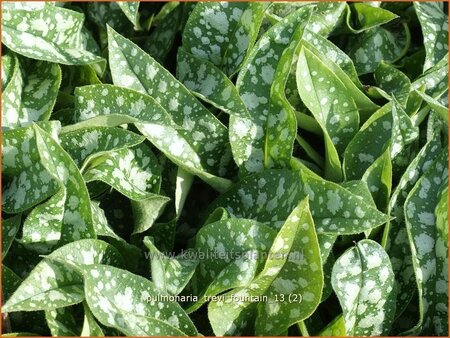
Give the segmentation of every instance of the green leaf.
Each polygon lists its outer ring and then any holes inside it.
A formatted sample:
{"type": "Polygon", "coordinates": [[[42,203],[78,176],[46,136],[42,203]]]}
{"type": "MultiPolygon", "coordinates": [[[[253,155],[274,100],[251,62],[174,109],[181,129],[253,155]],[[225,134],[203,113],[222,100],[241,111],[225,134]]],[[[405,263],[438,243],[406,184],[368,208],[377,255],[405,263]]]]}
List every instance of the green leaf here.
{"type": "Polygon", "coordinates": [[[198,97],[220,109],[228,114],[245,118],[249,116],[247,109],[232,81],[218,68],[211,63],[185,51],[183,48],[180,48],[177,55],[177,78],[190,90],[198,97]]]}
{"type": "Polygon", "coordinates": [[[2,267],[2,298],[5,299],[9,299],[16,289],[18,288],[22,281],[22,279],[15,273],[9,268],[3,264],[2,267]]]}
{"type": "Polygon", "coordinates": [[[440,102],[433,98],[421,92],[416,90],[415,92],[436,112],[437,112],[442,119],[448,124],[448,108],[447,106],[443,106],[440,102]]]}
{"type": "Polygon", "coordinates": [[[14,55],[12,60],[13,70],[6,87],[2,93],[2,128],[9,129],[27,125],[35,121],[48,120],[56,100],[61,80],[61,70],[58,65],[42,61],[35,61],[19,58],[14,55]]]}
{"type": "Polygon", "coordinates": [[[260,174],[250,176],[243,179],[215,201],[211,206],[211,211],[219,206],[223,207],[235,218],[250,218],[271,226],[277,229],[281,227],[289,212],[299,201],[308,195],[312,214],[318,234],[355,234],[378,226],[388,221],[388,217],[366,202],[346,189],[336,184],[311,175],[304,172],[296,172],[285,170],[267,170],[260,174]]]}
{"type": "Polygon", "coordinates": [[[277,235],[268,254],[268,258],[262,271],[247,287],[238,288],[224,295],[227,299],[209,303],[208,314],[215,335],[239,335],[246,326],[241,315],[245,312],[247,307],[257,307],[255,330],[256,335],[275,335],[283,332],[293,324],[308,317],[315,309],[320,301],[323,284],[323,277],[319,249],[313,221],[310,213],[307,199],[304,199],[291,213],[277,235]],[[300,303],[285,301],[278,304],[277,299],[281,294],[289,297],[296,295],[302,297],[300,303]],[[266,301],[255,304],[248,300],[251,296],[256,297],[267,296],[266,301]],[[301,251],[306,243],[308,243],[308,250],[301,251]],[[234,301],[232,297],[237,297],[234,301]]]}
{"type": "Polygon", "coordinates": [[[263,254],[267,253],[276,235],[274,230],[253,220],[234,219],[222,219],[206,225],[200,229],[196,236],[195,249],[200,260],[198,267],[189,286],[193,293],[199,296],[199,301],[188,308],[190,313],[207,301],[207,297],[211,297],[233,288],[247,286],[254,277],[264,258],[263,254]]]}
{"type": "Polygon", "coordinates": [[[12,10],[7,9],[3,11],[2,22],[2,42],[9,48],[17,53],[33,59],[72,65],[90,64],[94,64],[98,63],[99,69],[104,69],[105,64],[105,60],[89,52],[82,48],[80,36],[84,18],[83,14],[67,9],[50,5],[46,5],[42,9],[38,9],[29,11],[16,9],[12,10]]]}
{"type": "Polygon", "coordinates": [[[373,162],[382,155],[388,147],[390,150],[390,155],[393,162],[396,167],[404,167],[408,165],[409,161],[407,154],[407,145],[413,142],[418,136],[418,128],[413,125],[411,120],[398,102],[394,99],[393,103],[388,103],[371,116],[369,120],[364,124],[349,144],[344,154],[344,169],[345,175],[347,180],[360,179],[373,162]]]}
{"type": "MultiPolygon", "coordinates": [[[[175,142],[171,134],[164,135],[170,140],[169,158],[178,158],[180,163],[192,162],[191,167],[197,167],[195,174],[206,172],[200,178],[210,179],[212,175],[223,176],[227,173],[227,168],[230,158],[230,150],[227,140],[227,129],[180,83],[165,69],[152,58],[138,47],[109,28],[109,53],[112,76],[114,83],[154,97],[171,115],[177,125],[182,126],[186,133],[198,139],[189,144],[181,138],[175,142]],[[195,150],[195,155],[190,154],[192,146],[195,150]],[[125,62],[127,66],[123,66],[121,61],[125,62]]],[[[160,144],[163,130],[152,128],[159,132],[158,137],[160,144]]]]}
{"type": "MultiPolygon", "coordinates": [[[[443,295],[439,298],[442,300],[448,295],[448,271],[445,264],[448,262],[448,187],[445,187],[440,196],[440,198],[435,210],[436,223],[437,229],[436,257],[439,263],[437,268],[442,268],[438,276],[438,280],[436,283],[436,290],[443,295]],[[441,290],[442,286],[444,290],[441,290]]],[[[443,302],[436,305],[436,312],[433,318],[434,332],[440,335],[448,332],[448,321],[446,320],[448,312],[448,306],[444,300],[443,302]],[[444,306],[440,305],[440,304],[444,304],[444,306]]]]}
{"type": "MultiPolygon", "coordinates": [[[[2,138],[2,173],[4,185],[2,187],[2,211],[12,214],[19,213],[30,208],[43,201],[54,194],[58,191],[58,186],[57,182],[48,172],[41,162],[32,126],[29,126],[3,132],[2,138]],[[30,188],[33,181],[33,189],[30,188]]],[[[56,140],[60,126],[59,122],[53,121],[38,124],[50,133],[56,140]]]]}
{"type": "Polygon", "coordinates": [[[404,204],[407,196],[418,180],[429,167],[442,149],[439,133],[435,132],[433,137],[420,151],[415,158],[406,169],[401,178],[390,199],[389,206],[389,212],[392,218],[385,229],[382,243],[391,259],[393,270],[396,276],[397,294],[397,314],[399,315],[404,311],[414,294],[410,289],[414,288],[415,280],[412,266],[411,251],[405,225],[404,204]]]}
{"type": "Polygon", "coordinates": [[[95,232],[93,228],[90,201],[89,195],[83,179],[76,165],[69,155],[64,150],[51,136],[36,125],[33,125],[39,155],[44,166],[47,170],[60,185],[60,189],[64,191],[65,196],[64,207],[60,211],[63,215],[61,223],[61,232],[60,243],[64,244],[74,240],[85,238],[91,238],[95,237],[95,232]]]}
{"type": "Polygon", "coordinates": [[[80,334],[78,324],[76,321],[73,311],[73,307],[65,307],[51,310],[45,312],[46,321],[52,335],[53,336],[79,336],[80,334]]]}
{"type": "Polygon", "coordinates": [[[412,83],[412,88],[419,91],[422,86],[425,86],[425,93],[430,96],[434,98],[438,98],[444,93],[448,90],[448,52],[437,64],[430,68],[421,76],[412,83]]]}
{"type": "Polygon", "coordinates": [[[249,54],[255,42],[263,17],[267,4],[262,3],[240,2],[233,2],[229,3],[225,2],[205,2],[197,4],[189,17],[183,32],[183,47],[189,52],[197,57],[210,61],[223,71],[228,76],[235,74],[249,54]]]}
{"type": "Polygon", "coordinates": [[[177,6],[167,14],[163,21],[161,21],[148,37],[145,41],[142,48],[156,60],[161,63],[166,59],[173,46],[177,34],[180,26],[183,10],[183,6],[181,4],[177,6]]]}
{"type": "Polygon", "coordinates": [[[364,95],[362,95],[361,90],[362,86],[359,79],[353,62],[350,57],[328,39],[307,28],[306,30],[306,34],[304,34],[302,43],[313,53],[324,62],[327,66],[333,70],[335,74],[348,88],[354,98],[355,102],[360,109],[366,108],[372,110],[377,106],[364,95]],[[350,79],[355,85],[351,85],[350,79]],[[359,88],[354,88],[355,86],[359,88]]]}
{"type": "Polygon", "coordinates": [[[141,335],[145,336],[158,335],[166,336],[171,335],[180,336],[197,335],[197,331],[190,319],[176,302],[157,300],[163,295],[152,282],[142,277],[124,270],[105,265],[93,264],[83,268],[87,304],[98,321],[104,325],[115,328],[127,335],[141,335]]]}
{"type": "Polygon", "coordinates": [[[340,315],[339,315],[328,324],[318,335],[319,336],[346,336],[344,316],[340,315]]]}
{"type": "Polygon", "coordinates": [[[349,57],[353,60],[358,74],[361,75],[373,72],[377,69],[379,63],[382,61],[393,63],[399,59],[405,54],[409,47],[410,41],[410,35],[408,26],[404,23],[399,28],[394,31],[380,26],[371,29],[357,35],[349,44],[350,47],[347,53],[349,57]]]}
{"type": "Polygon", "coordinates": [[[151,272],[152,280],[156,287],[164,293],[168,293],[173,295],[177,295],[181,292],[192,277],[199,262],[195,257],[193,251],[185,251],[181,254],[175,257],[166,256],[157,249],[150,237],[144,237],[144,245],[150,250],[149,255],[151,262],[151,272]]]}
{"type": "Polygon", "coordinates": [[[359,116],[357,108],[353,100],[344,100],[346,89],[342,83],[324,63],[316,56],[307,49],[303,48],[300,53],[297,66],[297,84],[300,96],[302,100],[312,113],[321,126],[324,132],[326,148],[326,165],[325,170],[326,176],[334,180],[339,180],[341,176],[340,165],[336,152],[342,153],[350,141],[357,131],[359,124],[359,116]]]}
{"type": "Polygon", "coordinates": [[[379,210],[386,211],[389,202],[389,198],[391,193],[392,181],[392,166],[389,149],[387,149],[380,157],[373,162],[363,175],[362,180],[366,183],[379,210]]]}
{"type": "Polygon", "coordinates": [[[82,172],[85,169],[90,168],[90,164],[95,165],[93,162],[97,163],[99,157],[120,150],[133,147],[143,142],[145,138],[127,130],[121,128],[103,127],[86,127],[60,134],[61,146],[66,150],[82,172]]]}
{"type": "Polygon", "coordinates": [[[2,219],[2,260],[7,254],[11,245],[15,238],[17,233],[19,230],[21,223],[21,214],[17,215],[7,219],[2,219]]]}
{"type": "Polygon", "coordinates": [[[265,168],[288,166],[291,157],[296,128],[295,113],[285,97],[284,90],[294,55],[303,34],[303,30],[311,15],[311,8],[303,7],[281,21],[266,32],[253,49],[238,76],[236,85],[239,93],[250,114],[250,118],[230,117],[230,140],[233,151],[234,160],[244,173],[250,173],[259,172],[265,168]]]}
{"type": "Polygon", "coordinates": [[[332,271],[332,284],[342,308],[346,334],[350,336],[378,336],[388,334],[395,315],[395,300],[394,277],[388,255],[379,244],[371,240],[362,240],[357,243],[355,247],[349,249],[337,259],[332,271]]]}
{"type": "Polygon", "coordinates": [[[84,299],[83,284],[82,276],[77,269],[84,265],[97,264],[102,263],[122,266],[123,262],[121,257],[117,250],[103,241],[87,239],[70,243],[54,251],[38,264],[7,301],[2,308],[3,313],[22,311],[51,310],[79,303],[84,299]]]}
{"type": "Polygon", "coordinates": [[[126,16],[134,26],[136,30],[140,30],[139,17],[139,11],[138,13],[140,1],[125,1],[127,2],[120,1],[116,2],[116,3],[121,9],[126,16]]]}
{"type": "MultiPolygon", "coordinates": [[[[417,182],[414,187],[409,193],[404,206],[407,232],[411,247],[414,271],[418,289],[420,318],[416,326],[409,332],[434,332],[432,321],[436,315],[437,319],[444,314],[440,311],[442,300],[447,299],[448,289],[443,272],[446,265],[444,239],[439,237],[434,212],[439,200],[439,194],[448,184],[448,149],[443,149],[429,168],[417,182]]],[[[440,331],[439,324],[436,329],[440,331]]]]}
{"type": "Polygon", "coordinates": [[[162,214],[166,206],[170,199],[168,197],[152,194],[144,199],[138,199],[131,202],[134,220],[134,227],[133,234],[143,233],[153,226],[155,222],[162,214]]]}
{"type": "Polygon", "coordinates": [[[318,2],[316,6],[316,10],[313,14],[309,23],[308,28],[315,33],[322,36],[326,37],[339,25],[342,20],[346,8],[346,4],[342,2],[318,2]]]}
{"type": "Polygon", "coordinates": [[[99,28],[100,32],[100,41],[102,46],[106,46],[107,40],[105,35],[106,31],[106,24],[112,27],[119,32],[125,34],[129,34],[133,29],[133,25],[119,6],[117,2],[89,2],[87,5],[86,14],[89,20],[96,24],[99,28]]]}
{"type": "Polygon", "coordinates": [[[375,79],[381,89],[386,93],[387,93],[389,98],[393,96],[399,101],[399,103],[405,106],[409,94],[411,90],[411,83],[408,77],[403,73],[397,69],[390,65],[384,62],[380,62],[374,74],[375,79]]]}
{"type": "Polygon", "coordinates": [[[127,148],[110,152],[96,158],[90,164],[83,174],[83,177],[86,182],[101,181],[111,186],[132,200],[142,200],[154,196],[154,192],[159,191],[160,181],[160,170],[158,161],[155,156],[147,145],[141,143],[132,148],[127,148]]]}
{"type": "Polygon", "coordinates": [[[375,27],[385,24],[397,18],[397,15],[385,9],[378,7],[372,6],[371,4],[359,3],[354,3],[349,6],[347,12],[346,21],[348,29],[353,33],[360,33],[369,29],[375,27]],[[353,23],[352,22],[352,17],[354,18],[353,23]]]}
{"type": "Polygon", "coordinates": [[[414,3],[414,7],[421,26],[426,54],[425,63],[424,61],[423,70],[425,71],[433,66],[444,57],[448,54],[448,17],[441,8],[439,4],[430,2],[431,3],[414,3]]]}
{"type": "Polygon", "coordinates": [[[97,337],[103,337],[104,335],[102,328],[99,325],[96,321],[86,302],[83,302],[84,314],[83,326],[81,332],[81,336],[86,337],[96,336],[97,337]]]}

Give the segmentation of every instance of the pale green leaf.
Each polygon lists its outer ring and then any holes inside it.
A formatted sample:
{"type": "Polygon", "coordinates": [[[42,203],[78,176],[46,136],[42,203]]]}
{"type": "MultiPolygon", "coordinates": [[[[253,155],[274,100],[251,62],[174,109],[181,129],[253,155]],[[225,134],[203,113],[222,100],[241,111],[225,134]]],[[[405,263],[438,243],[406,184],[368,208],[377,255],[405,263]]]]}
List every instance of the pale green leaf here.
{"type": "Polygon", "coordinates": [[[104,335],[102,328],[99,325],[96,321],[86,302],[83,302],[84,316],[83,325],[80,336],[85,337],[93,337],[91,336],[99,337],[103,337],[104,335]]]}

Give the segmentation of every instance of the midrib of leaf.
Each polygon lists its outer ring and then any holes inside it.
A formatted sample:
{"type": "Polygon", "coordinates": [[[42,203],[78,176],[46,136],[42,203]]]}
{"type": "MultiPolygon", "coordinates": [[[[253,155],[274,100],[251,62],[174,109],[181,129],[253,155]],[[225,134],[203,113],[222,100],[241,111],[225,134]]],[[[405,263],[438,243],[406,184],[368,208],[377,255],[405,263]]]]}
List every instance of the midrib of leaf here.
{"type": "MultiPolygon", "coordinates": [[[[22,298],[20,302],[17,302],[11,305],[11,306],[15,306],[19,304],[21,304],[27,301],[32,300],[32,298],[40,295],[45,294],[51,291],[64,290],[67,288],[79,286],[82,288],[83,284],[78,283],[76,284],[67,284],[61,287],[53,287],[44,291],[34,294],[31,296],[27,298],[23,299],[22,298]]],[[[71,303],[73,304],[69,304],[66,306],[77,304],[83,301],[81,300],[82,301],[71,303]]]]}
{"type": "MultiPolygon", "coordinates": [[[[182,336],[187,336],[184,332],[177,328],[164,321],[161,320],[154,317],[146,316],[138,314],[134,312],[128,311],[126,311],[120,308],[114,303],[110,302],[108,298],[108,303],[114,308],[118,310],[116,311],[122,314],[122,315],[127,314],[125,315],[130,315],[135,317],[147,319],[156,321],[164,326],[169,326],[174,330],[179,331],[181,337],[182,336]]],[[[141,325],[139,327],[142,329],[141,325]]],[[[123,317],[126,318],[126,316],[123,317]]]]}

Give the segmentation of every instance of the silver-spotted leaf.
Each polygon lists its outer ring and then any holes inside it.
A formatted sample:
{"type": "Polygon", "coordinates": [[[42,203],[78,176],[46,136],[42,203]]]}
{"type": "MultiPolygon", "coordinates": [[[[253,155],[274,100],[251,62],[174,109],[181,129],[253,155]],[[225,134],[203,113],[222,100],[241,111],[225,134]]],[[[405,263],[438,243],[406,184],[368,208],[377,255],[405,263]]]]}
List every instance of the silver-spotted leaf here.
{"type": "Polygon", "coordinates": [[[312,9],[308,7],[301,7],[300,9],[282,20],[267,31],[254,47],[238,76],[236,84],[239,93],[250,115],[249,119],[235,116],[230,116],[230,139],[234,160],[243,173],[250,173],[259,172],[265,168],[276,167],[286,167],[290,161],[296,128],[295,121],[295,113],[285,97],[284,90],[294,55],[303,34],[304,28],[310,17],[312,9]]]}
{"type": "Polygon", "coordinates": [[[332,271],[332,285],[342,307],[346,335],[353,336],[375,336],[386,335],[389,331],[395,315],[395,299],[394,276],[388,255],[379,244],[371,240],[362,240],[354,247],[348,250],[337,259],[332,271]]]}
{"type": "Polygon", "coordinates": [[[82,240],[70,243],[52,252],[47,259],[42,260],[30,273],[14,293],[7,301],[2,308],[2,312],[30,311],[43,310],[50,310],[79,303],[84,299],[83,284],[82,274],[77,270],[81,265],[86,265],[102,263],[122,266],[123,262],[121,256],[115,249],[105,242],[97,240],[82,240]]]}
{"type": "Polygon", "coordinates": [[[167,256],[158,250],[150,237],[144,237],[144,244],[149,250],[150,263],[152,280],[156,287],[165,293],[168,293],[172,295],[177,295],[182,291],[193,275],[199,262],[195,257],[194,251],[185,251],[180,255],[173,257],[167,256]]]}
{"type": "Polygon", "coordinates": [[[212,104],[218,108],[229,114],[244,117],[248,117],[249,113],[238,92],[232,81],[218,68],[213,64],[194,55],[189,53],[181,47],[177,55],[177,78],[190,90],[201,99],[212,104]]]}
{"type": "Polygon", "coordinates": [[[1,228],[2,234],[2,260],[6,255],[19,230],[21,222],[22,215],[18,213],[18,215],[11,217],[7,219],[2,219],[2,230],[1,228]]]}
{"type": "Polygon", "coordinates": [[[255,329],[256,335],[275,335],[281,333],[294,323],[307,317],[313,312],[319,303],[322,291],[323,279],[319,249],[313,221],[309,212],[307,199],[304,199],[291,213],[277,235],[268,253],[268,258],[263,269],[248,286],[239,288],[223,295],[225,299],[210,303],[208,309],[208,316],[214,331],[216,335],[240,335],[247,325],[241,314],[247,311],[252,311],[252,307],[257,306],[255,329]],[[288,297],[301,295],[302,299],[299,303],[286,301],[277,301],[281,294],[288,297]],[[267,296],[266,301],[252,304],[251,296],[256,297],[267,296]],[[309,243],[308,249],[304,250],[305,243],[309,243]],[[292,275],[297,276],[292,281],[292,275]]]}
{"type": "Polygon", "coordinates": [[[139,6],[140,2],[138,1],[128,1],[124,2],[122,1],[118,1],[120,2],[116,2],[126,16],[130,21],[134,25],[135,29],[140,29],[139,18],[139,6]]]}
{"type": "Polygon", "coordinates": [[[196,237],[195,248],[200,259],[199,265],[190,285],[192,292],[200,297],[198,302],[189,307],[189,311],[193,311],[202,305],[208,299],[205,297],[211,297],[233,288],[247,286],[254,277],[275,237],[275,231],[267,226],[253,220],[243,219],[224,219],[208,224],[201,228],[196,237]]]}
{"type": "Polygon", "coordinates": [[[27,60],[14,55],[12,57],[13,71],[9,79],[6,87],[2,92],[2,129],[9,129],[28,125],[36,121],[48,120],[56,100],[61,80],[61,70],[58,65],[44,61],[27,60]]]}
{"type": "Polygon", "coordinates": [[[414,7],[418,18],[420,22],[423,36],[423,40],[425,48],[426,56],[423,68],[425,71],[433,66],[444,57],[445,57],[448,52],[448,15],[446,15],[438,3],[428,2],[423,3],[414,3],[414,7]]]}
{"type": "Polygon", "coordinates": [[[90,198],[82,176],[73,160],[55,140],[46,132],[36,125],[33,125],[39,156],[44,166],[54,179],[58,181],[60,185],[60,189],[65,191],[65,196],[64,207],[60,211],[63,215],[61,223],[61,233],[60,242],[63,244],[76,240],[84,238],[95,238],[95,232],[93,228],[90,202],[90,198]]]}
{"type": "Polygon", "coordinates": [[[419,300],[419,311],[420,315],[419,322],[410,331],[420,333],[423,329],[426,332],[435,331],[429,328],[434,326],[434,318],[444,315],[446,310],[442,311],[442,299],[447,299],[448,289],[444,271],[446,265],[445,256],[441,251],[445,251],[445,246],[437,244],[443,241],[437,228],[434,212],[439,201],[440,193],[448,183],[448,149],[443,149],[426,172],[417,182],[414,187],[409,193],[404,206],[406,228],[410,242],[414,271],[416,278],[419,300]]]}
{"type": "Polygon", "coordinates": [[[382,90],[388,94],[389,98],[393,96],[405,107],[409,94],[411,90],[411,83],[408,77],[403,73],[397,69],[390,65],[384,62],[380,62],[374,74],[375,79],[382,90]]]}
{"type": "Polygon", "coordinates": [[[250,51],[256,39],[267,4],[255,2],[204,2],[197,4],[189,17],[183,32],[183,45],[186,50],[197,57],[207,60],[213,63],[227,75],[232,75],[238,70],[250,51]]]}
{"type": "Polygon", "coordinates": [[[197,331],[190,319],[178,303],[171,301],[164,301],[157,298],[165,295],[150,281],[143,277],[136,275],[124,270],[101,264],[95,264],[83,267],[84,283],[87,304],[98,321],[104,325],[115,328],[126,335],[149,336],[178,336],[197,335],[197,331]]]}
{"type": "MultiPolygon", "coordinates": [[[[2,135],[2,176],[3,180],[2,193],[2,208],[4,212],[13,214],[21,212],[30,208],[43,201],[57,192],[59,187],[57,182],[50,174],[41,161],[32,125],[31,126],[5,131],[2,135]]],[[[53,138],[58,139],[57,135],[60,128],[59,122],[55,121],[38,123],[41,127],[51,134],[53,138]]]]}
{"type": "Polygon", "coordinates": [[[357,35],[349,45],[349,49],[347,53],[352,59],[354,61],[355,67],[359,75],[370,73],[375,71],[381,61],[393,63],[402,57],[409,47],[409,27],[404,23],[394,30],[389,30],[382,26],[376,27],[357,35]]]}
{"type": "Polygon", "coordinates": [[[442,149],[439,133],[435,132],[433,138],[424,146],[406,169],[392,195],[389,204],[389,212],[392,218],[385,229],[382,243],[390,257],[392,264],[393,270],[396,276],[397,294],[397,314],[399,315],[404,311],[414,294],[411,291],[415,283],[414,271],[412,266],[411,251],[408,236],[406,230],[404,210],[403,206],[409,193],[419,179],[428,169],[442,149]]]}
{"type": "Polygon", "coordinates": [[[171,115],[177,125],[183,126],[185,132],[199,139],[192,145],[181,139],[174,142],[172,138],[169,150],[171,156],[180,159],[182,163],[191,162],[199,167],[199,156],[201,159],[203,168],[200,172],[205,171],[204,178],[212,175],[223,176],[227,173],[227,166],[231,158],[230,148],[227,142],[227,128],[213,115],[177,80],[164,68],[151,57],[130,41],[109,28],[108,34],[109,38],[109,53],[113,82],[118,85],[132,89],[151,96],[171,115]],[[188,156],[192,146],[195,147],[195,156],[188,156]]]}
{"type": "Polygon", "coordinates": [[[109,152],[95,158],[86,169],[83,174],[83,177],[86,182],[97,181],[101,181],[111,186],[132,200],[142,200],[153,196],[153,193],[159,191],[160,181],[160,170],[158,161],[152,151],[147,145],[141,143],[132,148],[127,148],[109,152]]]}
{"type": "Polygon", "coordinates": [[[47,5],[40,9],[33,10],[11,9],[7,9],[2,12],[2,42],[9,48],[17,53],[34,59],[73,65],[88,64],[95,64],[99,63],[99,72],[105,65],[105,60],[82,48],[81,43],[81,30],[84,19],[84,15],[75,11],[51,5],[47,5]]]}

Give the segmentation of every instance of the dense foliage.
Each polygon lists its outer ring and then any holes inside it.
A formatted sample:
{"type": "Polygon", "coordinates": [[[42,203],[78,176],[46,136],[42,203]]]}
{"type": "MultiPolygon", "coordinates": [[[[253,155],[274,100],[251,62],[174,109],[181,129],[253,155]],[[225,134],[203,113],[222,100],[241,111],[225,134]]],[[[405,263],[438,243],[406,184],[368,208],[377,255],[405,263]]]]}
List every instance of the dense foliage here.
{"type": "Polygon", "coordinates": [[[296,335],[448,335],[448,6],[437,2],[295,3],[243,2],[158,3],[144,2],[2,2],[2,267],[3,331],[14,335],[95,336],[296,335]]]}

